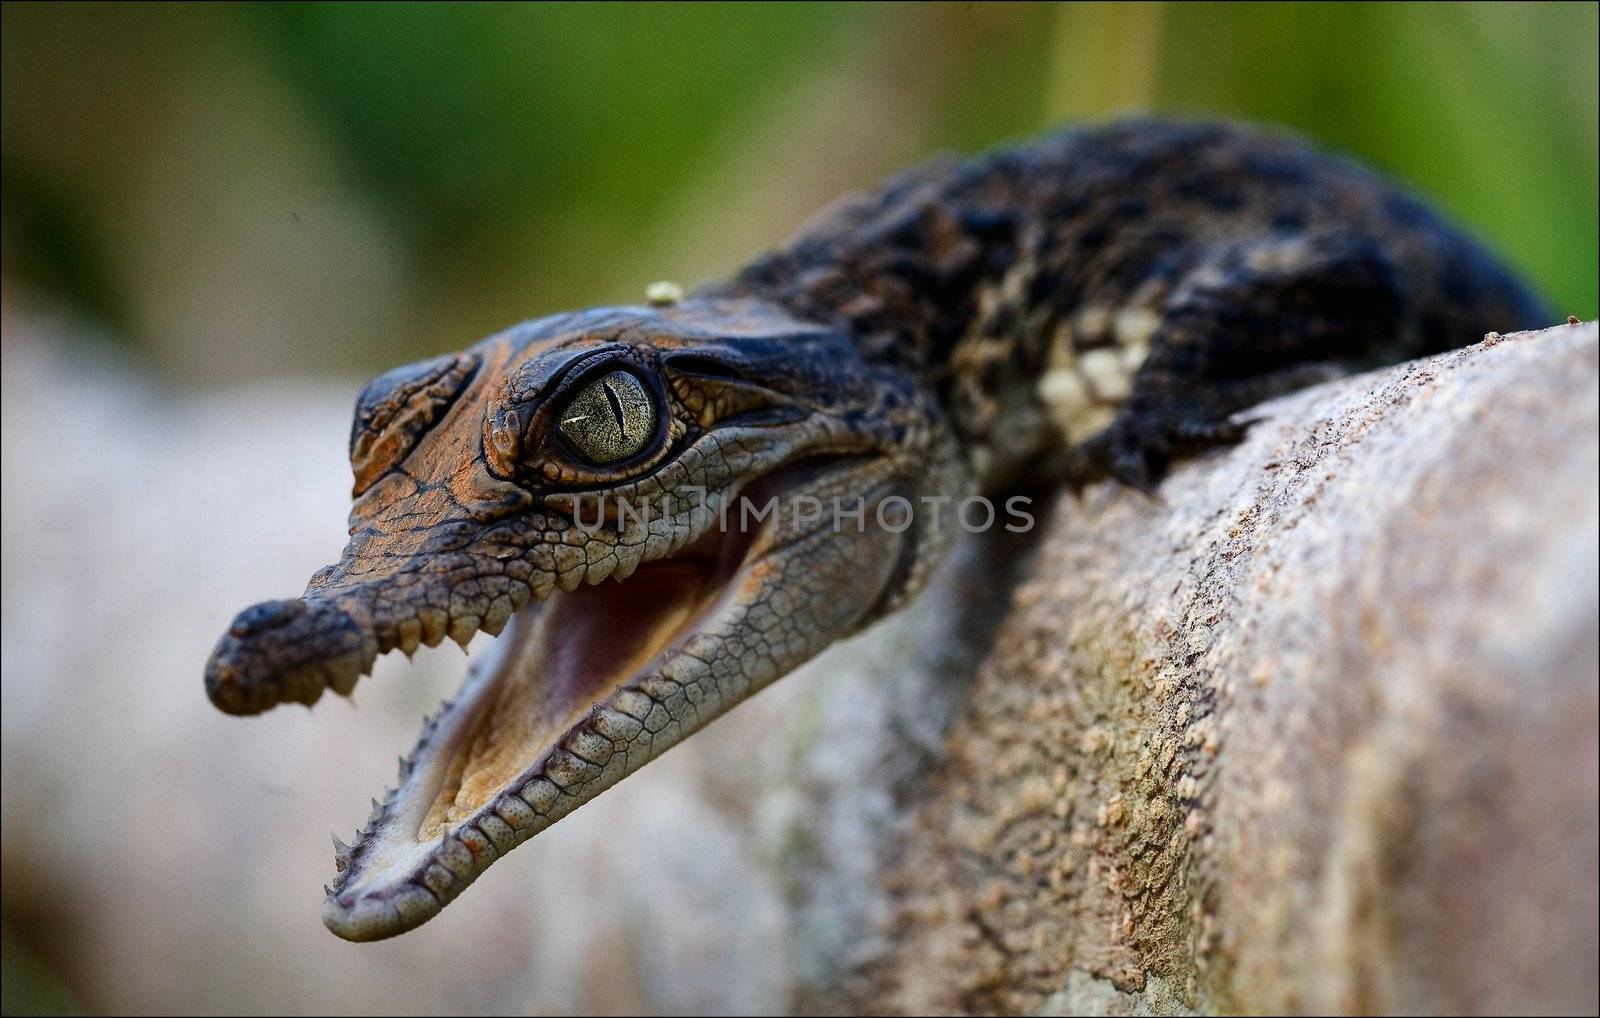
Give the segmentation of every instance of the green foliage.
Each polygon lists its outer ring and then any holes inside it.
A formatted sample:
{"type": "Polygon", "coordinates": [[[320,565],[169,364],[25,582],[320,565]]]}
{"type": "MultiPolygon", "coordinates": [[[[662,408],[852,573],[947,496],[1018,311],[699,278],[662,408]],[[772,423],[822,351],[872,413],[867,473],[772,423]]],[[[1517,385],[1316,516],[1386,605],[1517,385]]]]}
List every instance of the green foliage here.
{"type": "Polygon", "coordinates": [[[371,5],[357,4],[262,5],[248,9],[284,67],[335,126],[338,138],[372,183],[409,210],[423,238],[439,242],[505,219],[508,209],[538,219],[599,217],[634,223],[659,211],[661,196],[679,185],[706,137],[730,111],[764,98],[811,54],[829,48],[846,22],[836,6],[783,3],[753,6],[722,4],[371,5]]]}
{"type": "MultiPolygon", "coordinates": [[[[370,299],[394,305],[404,326],[372,337],[326,336],[326,348],[365,344],[363,368],[448,347],[510,320],[576,304],[637,297],[643,284],[689,267],[702,274],[727,270],[795,225],[794,194],[810,206],[940,148],[976,150],[1070,121],[1138,109],[1285,124],[1388,170],[1478,232],[1541,285],[1563,312],[1597,314],[1597,13],[1595,4],[539,4],[349,4],[137,7],[116,15],[18,5],[6,6],[6,253],[28,279],[97,310],[138,345],[160,348],[173,312],[207,296],[162,290],[119,268],[130,257],[155,265],[184,238],[164,235],[161,212],[141,209],[140,174],[193,174],[183,189],[227,196],[239,160],[278,159],[287,172],[314,154],[379,217],[407,281],[370,299]],[[174,110],[222,126],[198,137],[174,110]],[[236,96],[244,79],[269,82],[245,101],[236,96]],[[160,150],[157,167],[129,165],[160,150]]],[[[240,232],[234,246],[251,245],[247,206],[261,197],[238,183],[240,232]]],[[[311,351],[304,370],[349,363],[311,351]]]]}

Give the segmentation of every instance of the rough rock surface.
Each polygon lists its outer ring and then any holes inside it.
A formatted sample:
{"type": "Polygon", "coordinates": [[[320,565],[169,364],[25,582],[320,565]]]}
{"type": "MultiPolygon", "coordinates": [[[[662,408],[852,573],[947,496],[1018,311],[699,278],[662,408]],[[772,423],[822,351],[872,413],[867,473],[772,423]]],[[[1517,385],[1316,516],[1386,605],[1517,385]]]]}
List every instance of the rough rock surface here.
{"type": "Polygon", "coordinates": [[[1596,1001],[1597,827],[1597,350],[1594,324],[1489,339],[1472,348],[1318,388],[1269,405],[1243,447],[1179,471],[1156,502],[1107,488],[1061,502],[931,775],[913,798],[882,884],[892,905],[871,960],[858,966],[829,1005],[900,1013],[1592,1011],[1596,1001]]]}

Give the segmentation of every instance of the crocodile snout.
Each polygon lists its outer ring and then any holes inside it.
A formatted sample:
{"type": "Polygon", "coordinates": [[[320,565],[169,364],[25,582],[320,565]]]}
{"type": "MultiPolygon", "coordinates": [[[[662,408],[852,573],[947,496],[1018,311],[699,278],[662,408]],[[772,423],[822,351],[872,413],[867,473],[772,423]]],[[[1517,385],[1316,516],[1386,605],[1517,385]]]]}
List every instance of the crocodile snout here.
{"type": "Polygon", "coordinates": [[[214,649],[204,674],[208,697],[222,712],[238,715],[258,714],[282,702],[314,703],[327,687],[348,695],[361,674],[369,671],[378,649],[369,627],[361,624],[344,604],[315,598],[268,601],[241,611],[214,649]]]}

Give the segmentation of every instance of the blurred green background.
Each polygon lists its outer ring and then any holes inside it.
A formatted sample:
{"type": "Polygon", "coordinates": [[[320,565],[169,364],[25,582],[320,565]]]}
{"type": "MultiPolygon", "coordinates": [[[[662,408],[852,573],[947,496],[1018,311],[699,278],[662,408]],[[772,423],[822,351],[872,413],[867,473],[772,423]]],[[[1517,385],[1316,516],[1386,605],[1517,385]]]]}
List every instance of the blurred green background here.
{"type": "Polygon", "coordinates": [[[468,342],[514,321],[573,306],[634,299],[657,277],[692,283],[727,272],[786,234],[822,203],[939,149],[976,150],[1069,121],[1140,109],[1233,116],[1288,125],[1360,156],[1427,193],[1534,279],[1565,313],[1596,315],[1596,5],[1088,4],[143,5],[6,4],[3,11],[4,267],[7,306],[70,312],[174,382],[212,384],[279,375],[357,375],[468,342]]]}

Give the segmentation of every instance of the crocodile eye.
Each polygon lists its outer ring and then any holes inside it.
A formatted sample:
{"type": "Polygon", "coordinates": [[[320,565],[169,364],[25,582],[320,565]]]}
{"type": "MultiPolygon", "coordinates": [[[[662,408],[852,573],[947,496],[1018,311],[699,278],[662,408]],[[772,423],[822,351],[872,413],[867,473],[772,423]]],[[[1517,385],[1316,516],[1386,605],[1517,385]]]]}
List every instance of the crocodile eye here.
{"type": "Polygon", "coordinates": [[[636,376],[627,371],[616,370],[583,385],[572,397],[558,416],[558,427],[567,444],[584,459],[596,465],[611,464],[636,456],[650,443],[657,430],[658,413],[650,393],[636,376]]]}

